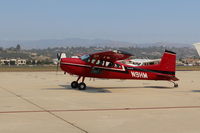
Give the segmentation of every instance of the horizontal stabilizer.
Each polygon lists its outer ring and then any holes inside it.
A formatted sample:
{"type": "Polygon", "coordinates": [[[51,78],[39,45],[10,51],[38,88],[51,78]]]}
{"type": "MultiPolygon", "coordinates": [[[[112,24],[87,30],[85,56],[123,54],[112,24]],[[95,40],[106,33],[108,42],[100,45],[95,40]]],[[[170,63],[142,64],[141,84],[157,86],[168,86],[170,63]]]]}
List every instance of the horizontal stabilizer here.
{"type": "Polygon", "coordinates": [[[179,79],[178,78],[174,76],[162,75],[157,75],[158,78],[165,80],[169,80],[178,81],[179,79]]]}

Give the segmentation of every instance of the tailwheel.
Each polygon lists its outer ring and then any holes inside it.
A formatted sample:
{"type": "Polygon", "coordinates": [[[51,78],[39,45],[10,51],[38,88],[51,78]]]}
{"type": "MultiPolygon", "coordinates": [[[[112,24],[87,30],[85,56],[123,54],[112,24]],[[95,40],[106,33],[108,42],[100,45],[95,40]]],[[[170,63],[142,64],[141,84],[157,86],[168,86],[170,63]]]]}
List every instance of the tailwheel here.
{"type": "Polygon", "coordinates": [[[77,81],[73,81],[71,84],[72,89],[73,88],[77,88],[79,84],[78,83],[77,81]]]}
{"type": "Polygon", "coordinates": [[[170,81],[174,84],[175,89],[176,88],[178,87],[178,83],[173,82],[175,81],[170,81]]]}
{"type": "Polygon", "coordinates": [[[177,88],[178,86],[178,84],[176,83],[174,83],[174,87],[177,88]]]}
{"type": "Polygon", "coordinates": [[[78,84],[78,89],[81,90],[85,90],[86,88],[86,84],[83,82],[82,82],[78,84]]]}

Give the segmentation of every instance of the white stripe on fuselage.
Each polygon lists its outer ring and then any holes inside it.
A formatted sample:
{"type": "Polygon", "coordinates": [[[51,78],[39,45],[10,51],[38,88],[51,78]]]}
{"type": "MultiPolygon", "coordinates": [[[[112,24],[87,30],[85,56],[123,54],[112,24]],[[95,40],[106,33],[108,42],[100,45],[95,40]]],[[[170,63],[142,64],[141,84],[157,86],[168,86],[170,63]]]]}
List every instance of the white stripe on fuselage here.
{"type": "Polygon", "coordinates": [[[107,67],[94,66],[94,68],[100,68],[110,70],[114,70],[121,71],[125,71],[125,69],[123,65],[122,64],[122,69],[109,68],[107,67]]]}
{"type": "Polygon", "coordinates": [[[77,66],[90,67],[92,66],[89,65],[85,65],[79,64],[69,63],[61,62],[61,64],[72,65],[77,66]]]}
{"type": "MultiPolygon", "coordinates": [[[[125,71],[125,68],[122,64],[122,69],[108,68],[106,67],[94,66],[94,68],[100,68],[110,70],[123,71],[125,71]]],[[[79,64],[69,63],[61,62],[61,64],[71,65],[78,66],[88,67],[90,68],[93,67],[89,65],[85,65],[79,64]]]]}

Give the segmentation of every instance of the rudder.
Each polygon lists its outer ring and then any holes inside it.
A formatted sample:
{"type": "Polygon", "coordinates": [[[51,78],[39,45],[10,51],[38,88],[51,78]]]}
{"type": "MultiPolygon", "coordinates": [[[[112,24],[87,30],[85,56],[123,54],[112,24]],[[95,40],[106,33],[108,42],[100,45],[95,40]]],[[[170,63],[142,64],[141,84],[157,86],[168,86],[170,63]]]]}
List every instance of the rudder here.
{"type": "Polygon", "coordinates": [[[175,76],[176,66],[176,53],[175,53],[171,51],[165,50],[165,51],[161,59],[160,65],[160,69],[164,71],[174,72],[173,76],[174,74],[175,76]]]}

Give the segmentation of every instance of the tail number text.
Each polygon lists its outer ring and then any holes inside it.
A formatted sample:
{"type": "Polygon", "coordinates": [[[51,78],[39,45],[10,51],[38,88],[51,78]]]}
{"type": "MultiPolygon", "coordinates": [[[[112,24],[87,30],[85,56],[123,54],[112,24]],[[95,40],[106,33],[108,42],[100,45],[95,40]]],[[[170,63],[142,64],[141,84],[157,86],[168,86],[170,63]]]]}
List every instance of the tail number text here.
{"type": "Polygon", "coordinates": [[[131,72],[132,77],[139,78],[148,78],[148,77],[147,73],[141,72],[131,72]]]}

